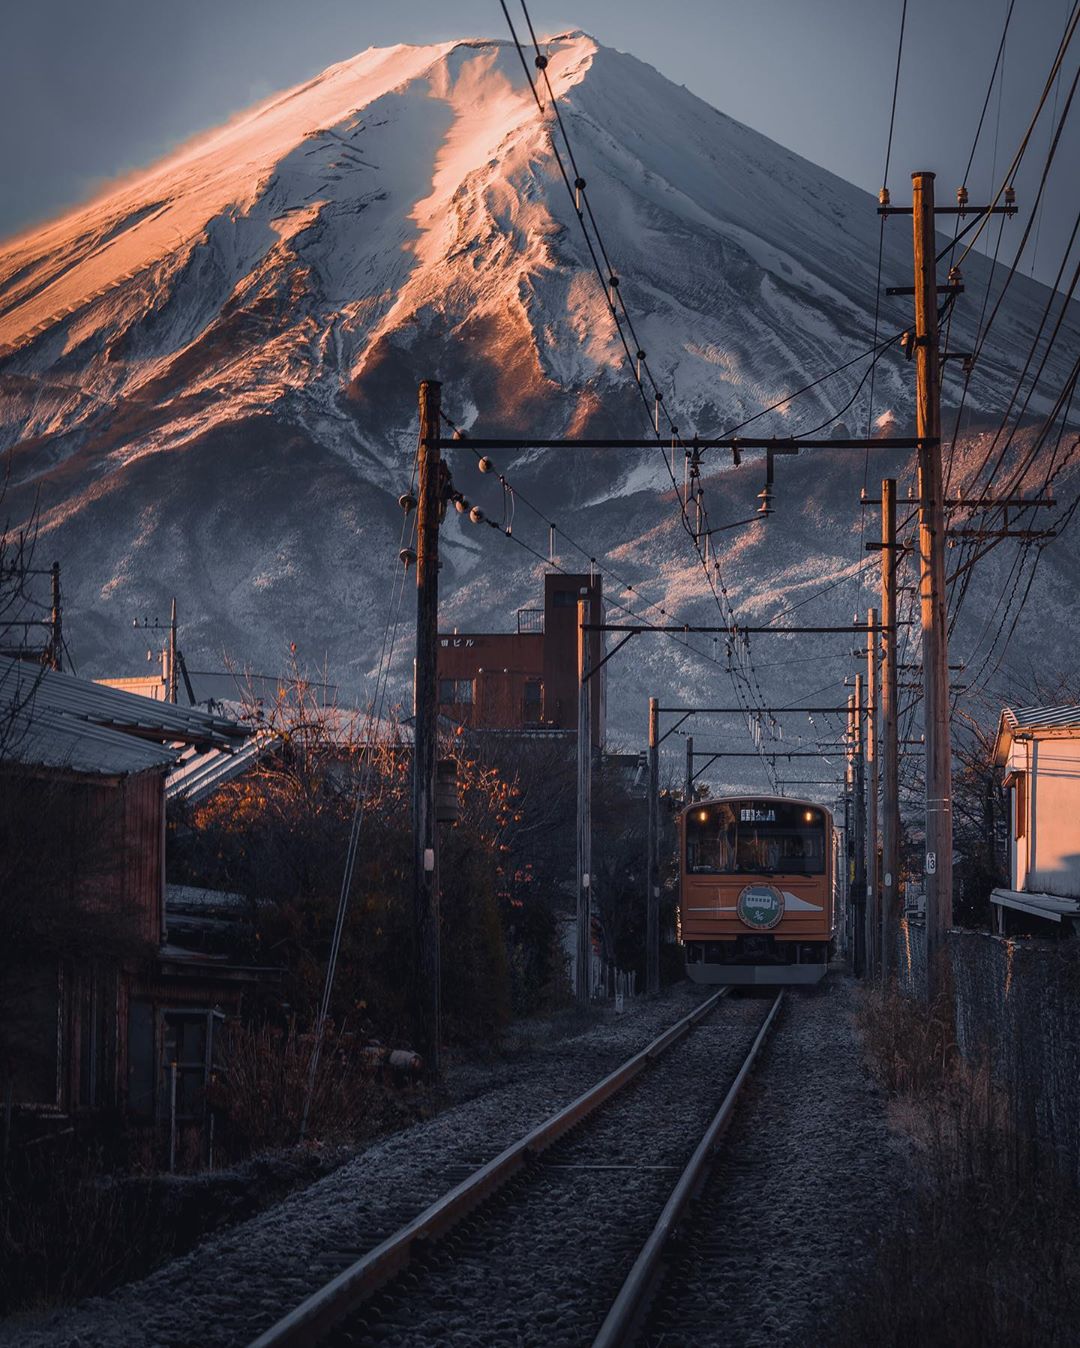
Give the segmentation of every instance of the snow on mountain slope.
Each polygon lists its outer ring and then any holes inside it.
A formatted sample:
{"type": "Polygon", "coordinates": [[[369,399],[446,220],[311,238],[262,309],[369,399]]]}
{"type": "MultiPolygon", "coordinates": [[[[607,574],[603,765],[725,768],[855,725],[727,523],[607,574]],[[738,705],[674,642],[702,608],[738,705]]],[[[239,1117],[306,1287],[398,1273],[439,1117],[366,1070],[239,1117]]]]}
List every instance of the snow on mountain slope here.
{"type": "MultiPolygon", "coordinates": [[[[221,652],[277,669],[287,642],[328,663],[352,693],[370,669],[399,537],[396,505],[415,443],[416,381],[442,377],[446,408],[460,423],[499,431],[638,433],[643,415],[541,121],[512,46],[473,41],[367,51],[264,103],[53,223],[0,246],[0,447],[13,451],[9,508],[24,515],[38,501],[43,548],[64,563],[72,635],[88,669],[118,668],[130,618],[179,594],[190,664],[220,664],[221,652]]],[[[778,400],[871,343],[879,226],[871,198],[705,104],[643,63],[573,32],[549,43],[550,73],[639,336],[685,430],[716,433],[778,400]]],[[[652,598],[701,609],[702,580],[658,490],[668,478],[656,455],[519,462],[513,476],[549,512],[587,532],[590,548],[624,554],[652,598]]],[[[453,522],[446,532],[445,610],[450,621],[504,623],[534,596],[527,554],[453,522]]],[[[969,389],[968,408],[992,415],[1037,326],[1048,292],[1018,277],[969,389]]],[[[821,569],[820,540],[810,528],[799,561],[777,575],[767,559],[740,573],[762,528],[729,536],[727,567],[747,604],[776,600],[821,569]]],[[[757,423],[767,433],[806,431],[844,405],[864,371],[859,366],[757,423]]],[[[848,565],[857,554],[851,476],[825,496],[826,472],[805,477],[813,511],[840,529],[848,565]]],[[[896,353],[878,367],[875,402],[908,421],[912,371],[896,353]]],[[[904,283],[910,273],[910,227],[894,219],[886,227],[883,281],[904,283]]],[[[753,470],[710,487],[713,515],[729,520],[753,470]]],[[[958,305],[952,345],[969,344],[977,306],[958,305]]],[[[882,301],[882,332],[906,326],[905,301],[882,301]]],[[[981,295],[990,264],[972,256],[964,280],[981,295]]],[[[544,549],[546,529],[534,520],[532,544],[544,549]]]]}

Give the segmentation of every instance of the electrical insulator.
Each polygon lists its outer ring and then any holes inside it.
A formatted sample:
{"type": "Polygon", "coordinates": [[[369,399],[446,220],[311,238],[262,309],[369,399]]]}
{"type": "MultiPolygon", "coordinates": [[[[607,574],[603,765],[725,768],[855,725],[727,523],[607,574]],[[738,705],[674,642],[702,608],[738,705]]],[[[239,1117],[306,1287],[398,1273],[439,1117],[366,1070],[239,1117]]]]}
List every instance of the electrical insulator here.
{"type": "Polygon", "coordinates": [[[399,553],[399,560],[403,563],[406,568],[416,563],[416,552],[411,548],[404,548],[399,553]]]}
{"type": "Polygon", "coordinates": [[[489,473],[494,471],[494,466],[491,459],[485,456],[480,459],[478,463],[478,468],[481,473],[489,473]]]}
{"type": "Polygon", "coordinates": [[[415,509],[417,504],[417,499],[411,492],[407,492],[398,497],[398,503],[401,509],[407,513],[415,509]]]}
{"type": "Polygon", "coordinates": [[[962,186],[957,189],[957,203],[962,213],[967,206],[969,198],[967,186],[962,186]]]}
{"type": "Polygon", "coordinates": [[[575,180],[574,184],[575,190],[575,199],[576,209],[580,215],[581,209],[581,194],[585,189],[587,185],[585,179],[579,176],[575,180]]]}
{"type": "Polygon", "coordinates": [[[535,57],[535,64],[537,69],[542,70],[546,69],[548,64],[548,60],[546,56],[539,54],[535,57]]]}
{"type": "Polygon", "coordinates": [[[469,519],[474,524],[478,524],[484,521],[485,516],[482,510],[478,506],[473,506],[469,512],[469,519]]]}
{"type": "Polygon", "coordinates": [[[456,510],[460,514],[466,513],[469,509],[469,502],[462,496],[458,496],[454,502],[456,510]]]}
{"type": "Polygon", "coordinates": [[[456,441],[462,441],[467,440],[468,436],[462,429],[455,428],[453,438],[456,441]]]}
{"type": "Polygon", "coordinates": [[[949,268],[948,277],[948,282],[952,285],[960,285],[962,280],[962,275],[959,266],[953,266],[949,268]]]}
{"type": "Polygon", "coordinates": [[[1015,188],[1010,185],[1005,188],[1004,198],[1006,207],[1011,207],[1015,206],[1016,199],[1015,188]]]}
{"type": "Polygon", "coordinates": [[[611,274],[608,279],[609,288],[613,291],[617,290],[619,286],[619,278],[613,274],[611,274]]]}
{"type": "Polygon", "coordinates": [[[879,193],[879,204],[883,207],[888,207],[890,204],[890,194],[887,187],[883,186],[879,193]]]}

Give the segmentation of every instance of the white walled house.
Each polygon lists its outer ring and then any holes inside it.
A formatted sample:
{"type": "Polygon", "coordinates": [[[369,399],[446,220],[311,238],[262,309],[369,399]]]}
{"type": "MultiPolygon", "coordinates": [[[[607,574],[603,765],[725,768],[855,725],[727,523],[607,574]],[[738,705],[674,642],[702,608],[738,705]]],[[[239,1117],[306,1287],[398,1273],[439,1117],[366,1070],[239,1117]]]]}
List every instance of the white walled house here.
{"type": "Polygon", "coordinates": [[[998,931],[1004,934],[1015,912],[1038,920],[1035,930],[1050,922],[1064,935],[1080,929],[1080,705],[1051,707],[1004,708],[1000,719],[994,761],[1005,769],[1004,784],[1010,791],[1010,888],[994,890],[992,896],[998,931]]]}

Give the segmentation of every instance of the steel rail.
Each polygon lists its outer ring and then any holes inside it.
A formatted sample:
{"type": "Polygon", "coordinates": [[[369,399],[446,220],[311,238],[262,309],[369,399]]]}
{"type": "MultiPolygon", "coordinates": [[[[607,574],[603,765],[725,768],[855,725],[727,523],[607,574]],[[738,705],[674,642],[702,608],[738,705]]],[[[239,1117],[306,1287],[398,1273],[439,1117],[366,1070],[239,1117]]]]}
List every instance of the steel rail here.
{"type": "Polygon", "coordinates": [[[692,1027],[710,1013],[729,989],[725,987],[710,997],[590,1089],[516,1141],[405,1225],[339,1274],[251,1342],[249,1348],[303,1348],[314,1343],[410,1263],[416,1246],[424,1250],[574,1126],[581,1122],[688,1033],[692,1027]]]}
{"type": "Polygon", "coordinates": [[[783,1000],[782,989],[778,994],[752,1045],[742,1066],[674,1189],[657,1222],[614,1301],[593,1343],[593,1348],[616,1348],[628,1342],[658,1280],[667,1246],[693,1196],[698,1190],[712,1162],[712,1153],[729,1122],[739,1095],[757,1056],[775,1020],[783,1000]]]}

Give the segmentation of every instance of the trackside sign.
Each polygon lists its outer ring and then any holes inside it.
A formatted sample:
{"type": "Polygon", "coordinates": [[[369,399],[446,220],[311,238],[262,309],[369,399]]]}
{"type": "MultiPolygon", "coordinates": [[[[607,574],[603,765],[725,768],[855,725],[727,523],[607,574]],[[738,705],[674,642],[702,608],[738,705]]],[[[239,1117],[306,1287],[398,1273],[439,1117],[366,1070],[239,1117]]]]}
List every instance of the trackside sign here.
{"type": "Polygon", "coordinates": [[[758,930],[767,930],[776,926],[783,916],[785,907],[783,895],[776,887],[762,884],[751,884],[743,888],[738,898],[736,908],[738,917],[748,926],[758,930]]]}

